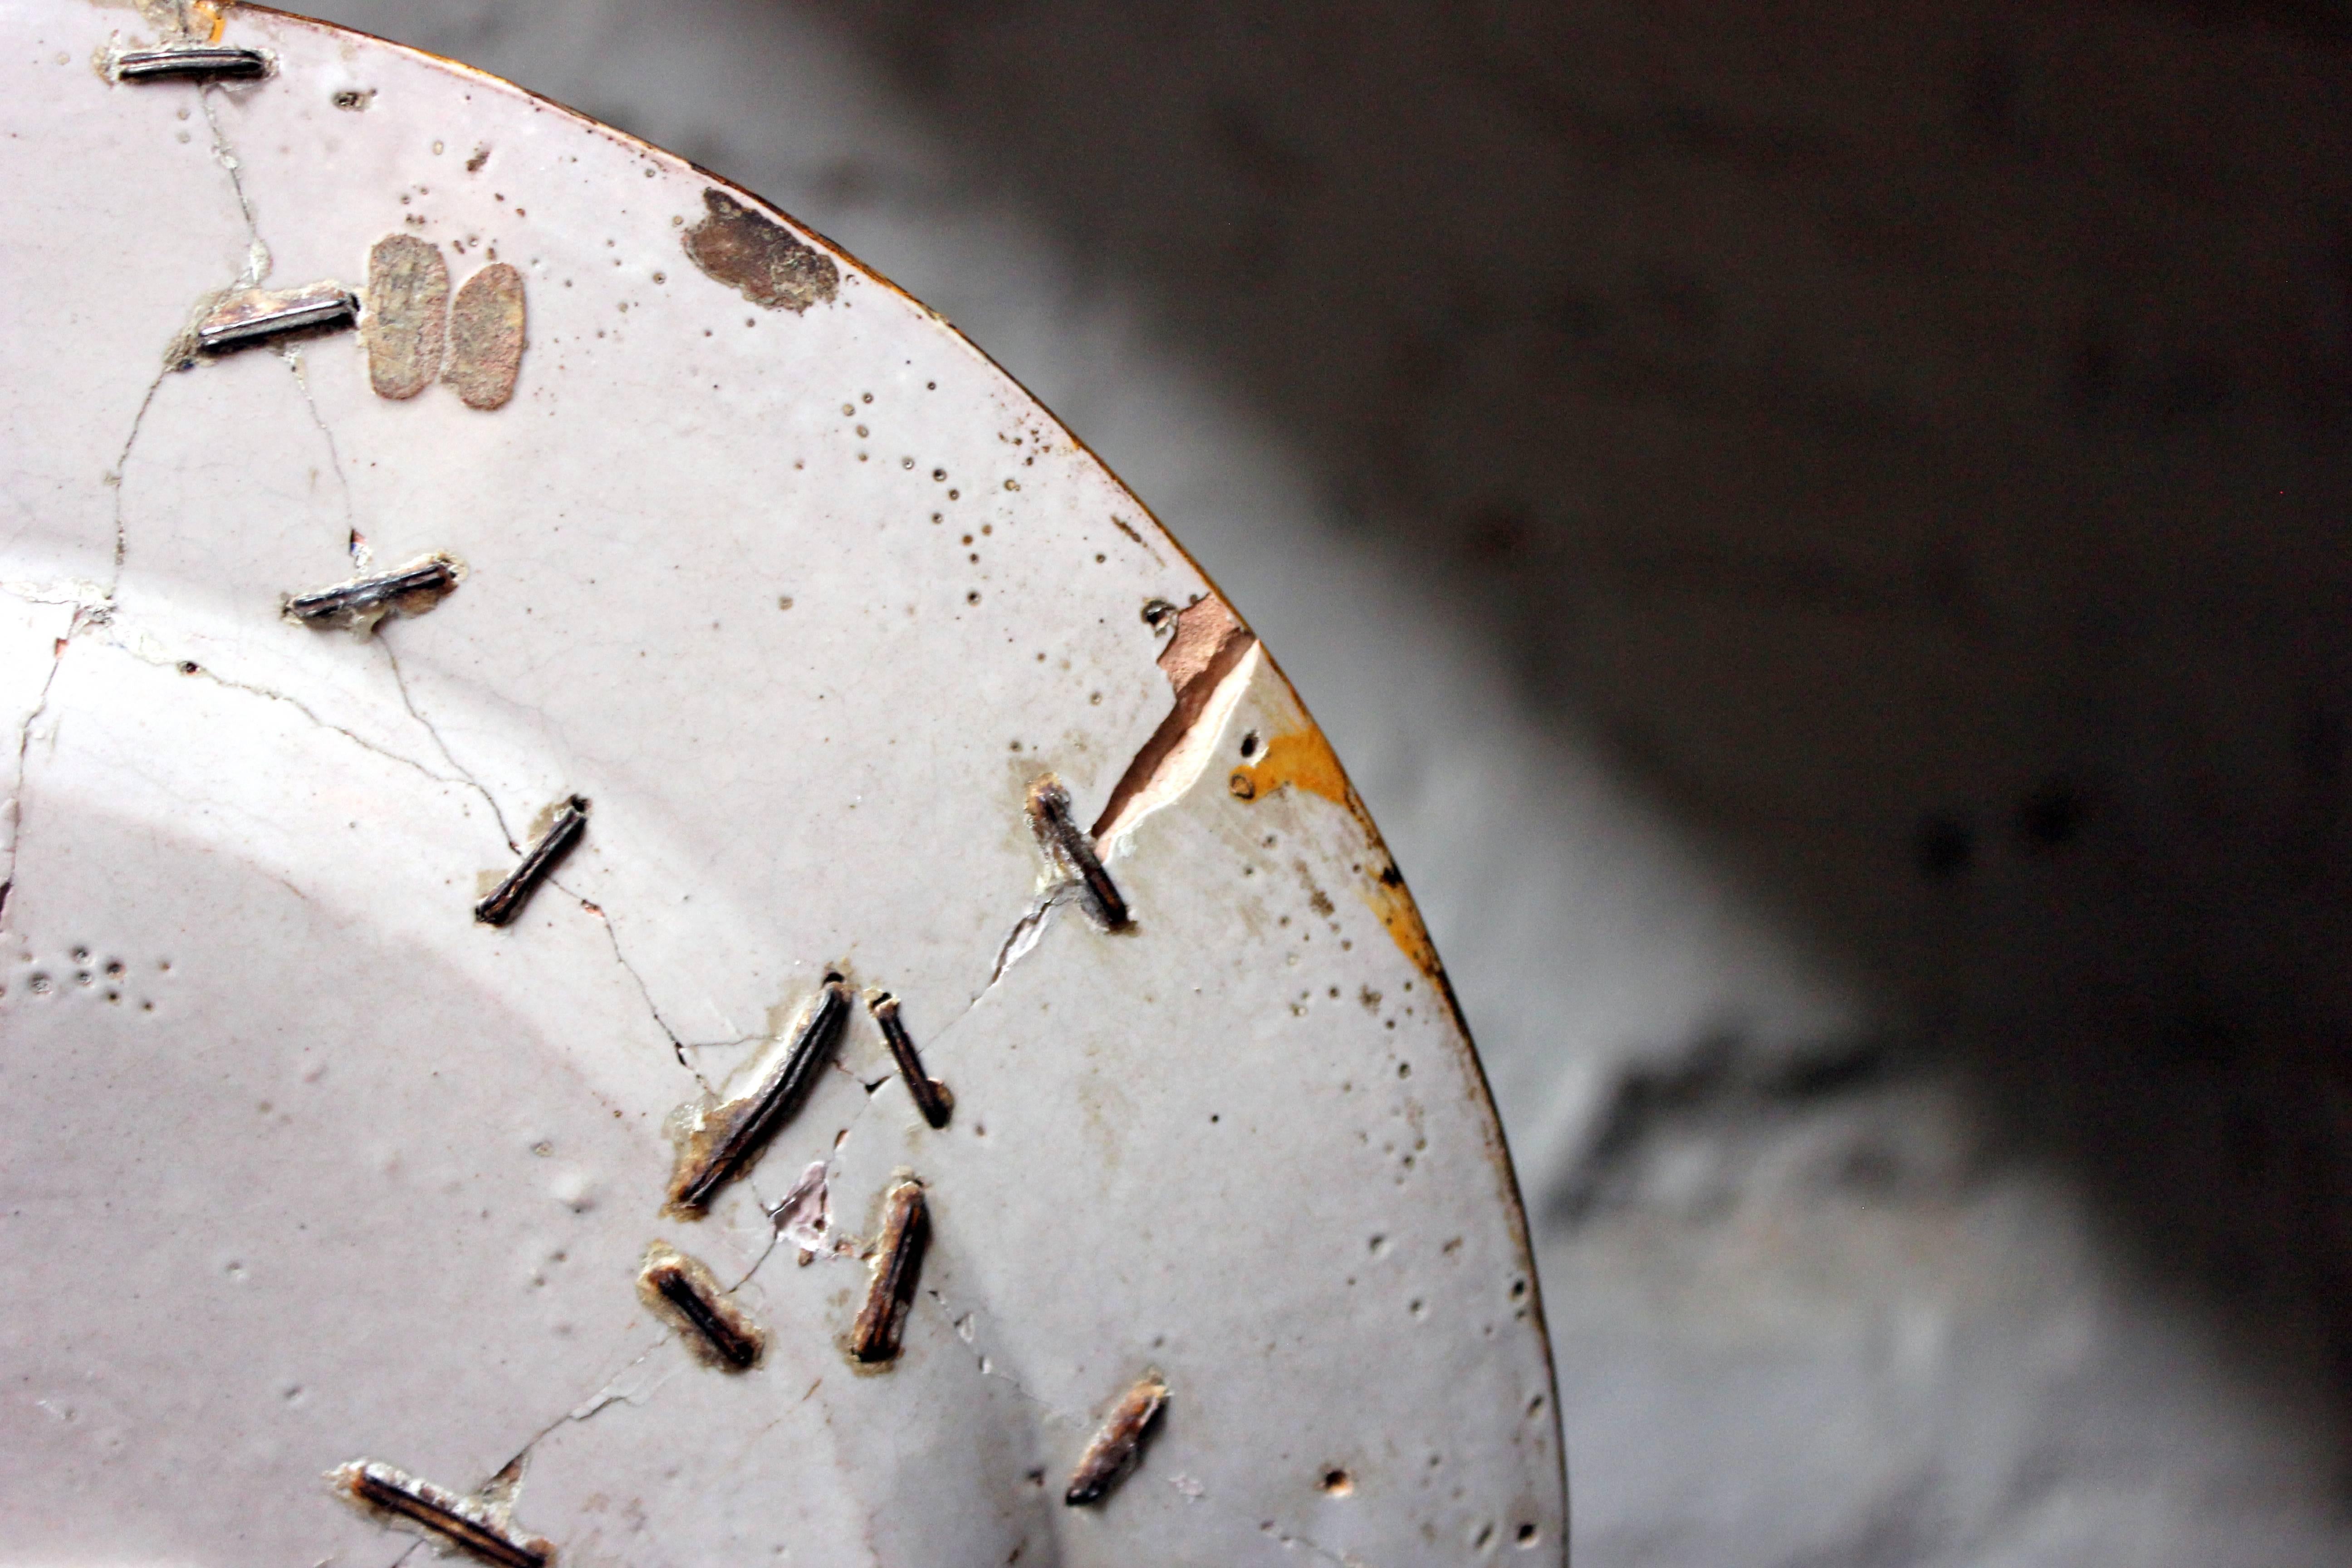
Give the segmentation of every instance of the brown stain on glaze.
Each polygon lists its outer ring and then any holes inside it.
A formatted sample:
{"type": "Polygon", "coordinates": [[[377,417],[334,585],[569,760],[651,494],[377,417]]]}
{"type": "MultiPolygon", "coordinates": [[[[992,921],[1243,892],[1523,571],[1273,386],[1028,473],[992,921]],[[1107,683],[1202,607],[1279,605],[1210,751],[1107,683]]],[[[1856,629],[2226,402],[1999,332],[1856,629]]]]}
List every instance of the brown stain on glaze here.
{"type": "Polygon", "coordinates": [[[468,279],[457,291],[450,309],[446,380],[469,407],[488,411],[502,406],[512,396],[526,341],[525,289],[521,273],[509,263],[489,264],[468,279]]]}
{"type": "Polygon", "coordinates": [[[365,310],[361,330],[368,357],[371,384],[376,395],[394,401],[415,397],[440,377],[449,316],[450,286],[447,267],[437,247],[414,236],[394,234],[379,240],[370,250],[365,310]]]}
{"type": "Polygon", "coordinates": [[[687,255],[704,274],[739,291],[748,300],[767,309],[803,312],[814,304],[833,301],[838,292],[841,274],[834,261],[782,227],[719,189],[706,188],[703,198],[709,214],[686,230],[682,241],[687,255]]]}

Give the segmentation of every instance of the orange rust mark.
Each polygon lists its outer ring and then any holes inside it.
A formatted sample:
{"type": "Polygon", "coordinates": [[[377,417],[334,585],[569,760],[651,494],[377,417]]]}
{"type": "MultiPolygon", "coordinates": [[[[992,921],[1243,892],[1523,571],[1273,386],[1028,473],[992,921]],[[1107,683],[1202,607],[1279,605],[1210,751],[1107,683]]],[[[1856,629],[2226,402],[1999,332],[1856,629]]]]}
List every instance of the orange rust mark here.
{"type": "Polygon", "coordinates": [[[1255,802],[1288,785],[1319,796],[1346,808],[1360,826],[1369,846],[1359,892],[1402,952],[1432,982],[1445,985],[1442,963],[1412,897],[1328,742],[1311,721],[1305,728],[1275,736],[1265,743],[1258,761],[1235,767],[1227,784],[1231,794],[1242,801],[1255,802]]]}
{"type": "Polygon", "coordinates": [[[1433,983],[1445,984],[1442,964],[1415,904],[1392,864],[1385,865],[1379,875],[1368,877],[1364,894],[1365,900],[1402,952],[1433,983]]]}
{"type": "Polygon", "coordinates": [[[1261,761],[1235,768],[1234,778],[1247,782],[1246,791],[1236,783],[1231,792],[1244,799],[1260,799],[1286,785],[1293,785],[1344,806],[1360,817],[1362,813],[1338,758],[1322,733],[1310,724],[1307,729],[1277,736],[1266,743],[1261,761]]]}

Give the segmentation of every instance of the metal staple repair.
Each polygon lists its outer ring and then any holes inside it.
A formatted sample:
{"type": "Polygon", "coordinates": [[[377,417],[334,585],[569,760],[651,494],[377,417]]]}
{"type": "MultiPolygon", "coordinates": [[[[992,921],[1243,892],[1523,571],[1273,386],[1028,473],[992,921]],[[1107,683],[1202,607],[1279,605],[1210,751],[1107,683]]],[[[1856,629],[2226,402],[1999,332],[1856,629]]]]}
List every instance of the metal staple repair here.
{"type": "Polygon", "coordinates": [[[850,1348],[858,1363],[872,1363],[893,1360],[899,1352],[904,1323],[912,1299],[928,1236],[928,1211],[922,1183],[909,1179],[896,1183],[885,1195],[883,1222],[873,1274],[851,1334],[850,1348]]]}
{"type": "Polygon", "coordinates": [[[409,1475],[380,1461],[354,1460],[330,1473],[328,1479],[347,1499],[368,1509],[409,1521],[464,1552],[502,1568],[549,1568],[555,1557],[555,1547],[548,1540],[520,1533],[481,1500],[465,1497],[409,1475]]]}
{"type": "Polygon", "coordinates": [[[899,1016],[900,1005],[897,997],[887,994],[869,1004],[912,1100],[929,1125],[940,1130],[950,1122],[954,1098],[944,1083],[927,1075],[915,1046],[899,1016]]]}
{"type": "Polygon", "coordinates": [[[582,836],[590,808],[589,799],[574,795],[560,806],[547,829],[524,855],[520,861],[475,909],[475,919],[481,923],[501,928],[515,920],[537,887],[544,881],[582,836]]]}
{"type": "Polygon", "coordinates": [[[641,1297],[658,1313],[695,1337],[692,1342],[703,1359],[734,1371],[746,1370],[758,1361],[766,1344],[763,1331],[719,1288],[707,1266],[658,1240],[649,1246],[638,1281],[641,1297]]]}
{"type": "Polygon", "coordinates": [[[1033,826],[1051,857],[1076,875],[1083,884],[1097,917],[1108,929],[1118,931],[1129,925],[1131,917],[1122,896],[1102,865],[1089,837],[1072,818],[1069,793],[1058,778],[1049,773],[1031,785],[1026,799],[1033,826]]]}
{"type": "Polygon", "coordinates": [[[671,1184],[671,1209],[688,1215],[706,1207],[718,1191],[739,1174],[798,1109],[820,1067],[828,1059],[846,1021],[850,1006],[848,987],[838,973],[829,973],[782,1061],[769,1077],[750,1094],[719,1108],[709,1114],[721,1124],[718,1135],[698,1148],[691,1142],[683,1150],[671,1184]]]}
{"type": "Polygon", "coordinates": [[[117,80],[141,82],[190,78],[253,79],[268,76],[271,68],[268,56],[259,49],[232,46],[182,44],[125,51],[116,58],[113,74],[117,80]]]}
{"type": "Polygon", "coordinates": [[[357,579],[309,594],[286,597],[282,608],[287,618],[312,626],[331,626],[375,617],[394,608],[427,607],[456,588],[459,578],[458,563],[449,555],[436,553],[389,573],[357,579]]]}
{"type": "Polygon", "coordinates": [[[1066,1504],[1078,1506],[1098,1501],[1116,1487],[1132,1467],[1148,1429],[1169,1399],[1169,1389],[1157,1370],[1149,1372],[1126,1392],[1089,1442],[1079,1461],[1065,1496],[1066,1504]]]}
{"type": "Polygon", "coordinates": [[[288,290],[248,289],[218,300],[195,328],[195,345],[208,355],[229,353],[294,333],[353,326],[358,319],[358,300],[339,283],[322,282],[288,290]]]}

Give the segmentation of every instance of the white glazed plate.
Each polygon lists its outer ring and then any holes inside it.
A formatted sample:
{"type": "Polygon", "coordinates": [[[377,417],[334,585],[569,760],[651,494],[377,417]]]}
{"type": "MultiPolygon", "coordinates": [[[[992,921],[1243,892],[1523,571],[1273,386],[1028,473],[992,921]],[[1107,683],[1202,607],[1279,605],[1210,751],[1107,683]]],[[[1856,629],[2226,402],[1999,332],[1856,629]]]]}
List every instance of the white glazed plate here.
{"type": "Polygon", "coordinates": [[[1411,900],[1333,756],[1266,654],[1144,510],[1029,396],[923,307],[751,196],[670,156],[465,68],[274,12],[7,0],[1,76],[0,687],[11,775],[0,949],[0,1561],[14,1563],[389,1563],[415,1546],[528,1563],[1393,1563],[1564,1557],[1565,1488],[1542,1321],[1508,1162],[1475,1059],[1411,900]],[[846,1022],[699,1207],[663,1212],[694,1152],[774,1085],[832,973],[846,1022]],[[919,1182],[929,1225],[863,1362],[859,1324],[887,1268],[886,1194],[919,1182]],[[1156,1376],[1167,1394],[1092,1501],[1065,1500],[1124,1397],[1156,1376]],[[953,1107],[937,1128],[909,1096],[872,1005],[885,994],[953,1107]],[[553,826],[585,809],[568,853],[484,923],[476,911],[553,826]],[[1064,839],[1031,808],[1048,776],[1072,802],[1064,839]]]}

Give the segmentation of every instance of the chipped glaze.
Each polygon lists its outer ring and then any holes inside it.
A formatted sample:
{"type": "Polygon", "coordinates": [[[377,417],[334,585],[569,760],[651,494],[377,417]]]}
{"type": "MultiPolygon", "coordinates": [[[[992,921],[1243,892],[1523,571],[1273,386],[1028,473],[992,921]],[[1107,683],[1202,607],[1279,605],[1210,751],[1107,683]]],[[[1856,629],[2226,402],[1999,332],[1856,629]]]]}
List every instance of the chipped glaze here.
{"type": "MultiPolygon", "coordinates": [[[[11,807],[0,827],[0,1174],[16,1268],[0,1272],[0,1478],[11,1552],[38,1561],[390,1560],[380,1515],[336,1506],[359,1462],[569,1563],[1170,1563],[1557,1560],[1567,1522],[1549,1371],[1516,1194],[1479,1070],[1408,894],[1330,753],[1265,651],[1103,467],[936,317],[791,220],[674,158],[465,68],[267,11],[205,10],[200,41],[264,53],[261,80],[116,82],[104,63],[171,40],[138,8],[12,0],[0,97],[12,218],[0,238],[13,326],[0,340],[0,679],[11,807]],[[462,297],[482,277],[501,400],[431,392],[427,328],[373,367],[365,327],[166,363],[203,310],[229,293],[364,277],[387,235],[430,246],[462,297]],[[696,1217],[667,1218],[672,1111],[747,1093],[827,976],[900,998],[955,1111],[932,1126],[864,1007],[793,1111],[696,1217]],[[288,599],[432,556],[467,566],[434,611],[332,637],[284,618],[288,599]],[[755,1365],[717,1376],[637,1287],[656,1238],[703,1266],[693,1283],[766,1337],[755,1365]],[[1062,1500],[1111,1396],[1148,1367],[1172,1394],[1121,1485],[1085,1508],[1062,1500]],[[867,1319],[895,1358],[853,1365],[893,1189],[920,1177],[926,1246],[867,1319]],[[578,800],[595,802],[529,897],[473,915],[578,800]],[[1028,807],[1050,776],[1079,839],[1042,844],[1028,807]],[[1067,895],[1091,859],[1123,921],[1067,895]]],[[[409,251],[401,300],[434,300],[432,264],[409,251]]]]}

